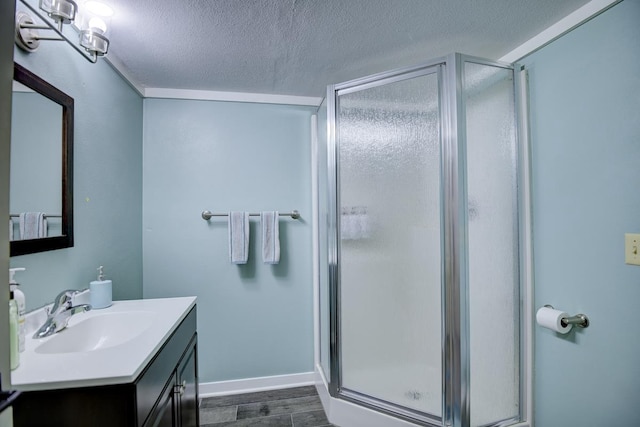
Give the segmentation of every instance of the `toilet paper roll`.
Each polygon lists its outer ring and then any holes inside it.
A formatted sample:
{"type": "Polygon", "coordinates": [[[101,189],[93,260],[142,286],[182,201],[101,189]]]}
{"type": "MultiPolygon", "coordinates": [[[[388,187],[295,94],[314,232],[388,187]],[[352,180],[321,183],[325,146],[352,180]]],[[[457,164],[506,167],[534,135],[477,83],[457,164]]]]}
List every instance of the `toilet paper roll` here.
{"type": "Polygon", "coordinates": [[[560,333],[564,334],[568,333],[572,329],[572,325],[563,326],[561,320],[570,316],[566,313],[549,307],[542,307],[537,311],[536,318],[537,322],[539,325],[560,333]]]}

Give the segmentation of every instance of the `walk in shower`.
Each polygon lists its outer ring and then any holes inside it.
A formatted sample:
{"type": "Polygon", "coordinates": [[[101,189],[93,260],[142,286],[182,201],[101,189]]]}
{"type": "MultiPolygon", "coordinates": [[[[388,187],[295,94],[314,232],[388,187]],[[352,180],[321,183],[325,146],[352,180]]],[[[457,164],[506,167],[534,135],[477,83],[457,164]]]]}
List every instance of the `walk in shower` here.
{"type": "Polygon", "coordinates": [[[380,74],[329,87],[325,105],[318,110],[318,158],[319,370],[331,397],[412,424],[435,426],[506,426],[526,421],[526,301],[526,204],[523,187],[526,154],[519,134],[520,72],[511,65],[454,54],[419,66],[380,74]]]}

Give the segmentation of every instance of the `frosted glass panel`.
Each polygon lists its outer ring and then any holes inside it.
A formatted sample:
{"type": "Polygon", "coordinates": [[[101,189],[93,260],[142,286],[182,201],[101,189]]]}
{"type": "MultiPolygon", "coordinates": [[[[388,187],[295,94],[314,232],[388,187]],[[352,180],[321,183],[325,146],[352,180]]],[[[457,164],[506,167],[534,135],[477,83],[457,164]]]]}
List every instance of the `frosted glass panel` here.
{"type": "Polygon", "coordinates": [[[440,417],[442,404],[441,344],[440,165],[438,78],[435,73],[339,95],[337,108],[340,238],[339,243],[342,388],[440,417]]]}
{"type": "Polygon", "coordinates": [[[516,147],[513,74],[512,70],[466,62],[464,70],[465,76],[463,97],[466,110],[468,215],[469,295],[471,414],[471,426],[478,426],[519,416],[519,276],[516,168],[516,147]]]}

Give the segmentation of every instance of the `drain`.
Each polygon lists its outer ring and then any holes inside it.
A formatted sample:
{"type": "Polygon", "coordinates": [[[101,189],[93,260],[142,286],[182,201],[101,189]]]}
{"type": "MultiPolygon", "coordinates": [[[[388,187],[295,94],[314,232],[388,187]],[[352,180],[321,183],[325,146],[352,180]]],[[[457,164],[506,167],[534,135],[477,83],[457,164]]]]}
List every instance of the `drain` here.
{"type": "Polygon", "coordinates": [[[409,390],[404,393],[405,397],[411,400],[418,400],[422,399],[423,395],[423,393],[419,391],[415,390],[409,390]]]}

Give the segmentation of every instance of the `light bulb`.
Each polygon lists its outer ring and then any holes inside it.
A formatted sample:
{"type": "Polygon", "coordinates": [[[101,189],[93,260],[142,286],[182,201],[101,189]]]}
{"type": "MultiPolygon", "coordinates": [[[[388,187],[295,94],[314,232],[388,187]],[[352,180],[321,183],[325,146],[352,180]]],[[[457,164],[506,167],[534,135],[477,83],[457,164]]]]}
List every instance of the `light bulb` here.
{"type": "Polygon", "coordinates": [[[104,20],[100,18],[94,17],[89,20],[89,22],[88,27],[92,30],[99,33],[100,34],[105,34],[107,29],[107,26],[104,20]]]}

